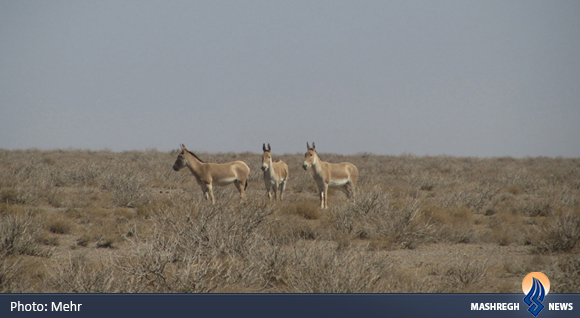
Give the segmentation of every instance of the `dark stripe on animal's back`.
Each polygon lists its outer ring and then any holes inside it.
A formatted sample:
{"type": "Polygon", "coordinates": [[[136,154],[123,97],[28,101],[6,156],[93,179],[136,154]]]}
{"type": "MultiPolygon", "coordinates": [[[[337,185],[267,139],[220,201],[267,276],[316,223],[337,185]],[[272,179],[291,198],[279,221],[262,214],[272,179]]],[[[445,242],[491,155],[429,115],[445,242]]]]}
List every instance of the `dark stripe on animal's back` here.
{"type": "Polygon", "coordinates": [[[205,162],[199,158],[199,157],[192,152],[188,150],[187,149],[188,153],[190,153],[192,155],[198,160],[203,163],[205,162]]]}

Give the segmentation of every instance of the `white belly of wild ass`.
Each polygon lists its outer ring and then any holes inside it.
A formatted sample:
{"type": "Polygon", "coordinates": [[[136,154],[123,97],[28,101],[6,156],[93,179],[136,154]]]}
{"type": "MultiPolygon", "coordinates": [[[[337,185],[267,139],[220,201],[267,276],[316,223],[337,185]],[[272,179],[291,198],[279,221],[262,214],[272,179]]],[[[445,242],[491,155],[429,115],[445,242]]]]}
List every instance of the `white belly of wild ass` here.
{"type": "Polygon", "coordinates": [[[228,185],[232,183],[236,180],[236,177],[233,177],[229,178],[224,178],[215,180],[215,184],[219,186],[224,186],[228,185]]]}

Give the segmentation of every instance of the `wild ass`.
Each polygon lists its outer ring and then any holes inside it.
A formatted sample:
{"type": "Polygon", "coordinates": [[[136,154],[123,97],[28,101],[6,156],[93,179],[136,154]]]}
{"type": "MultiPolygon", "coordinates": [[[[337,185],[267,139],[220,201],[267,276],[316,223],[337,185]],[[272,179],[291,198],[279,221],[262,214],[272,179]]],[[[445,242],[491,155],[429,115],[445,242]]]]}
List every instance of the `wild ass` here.
{"type": "Polygon", "coordinates": [[[314,141],[311,149],[307,141],[307,151],[305,154],[305,159],[302,167],[306,170],[311,167],[313,168],[313,176],[318,188],[320,195],[321,208],[327,208],[327,197],[328,187],[340,187],[346,194],[348,198],[354,197],[355,193],[355,189],[358,177],[358,170],[352,163],[346,162],[336,164],[322,161],[315,150],[315,145],[314,141]]]}
{"type": "Polygon", "coordinates": [[[264,172],[264,176],[263,176],[269,200],[271,201],[272,197],[271,191],[273,190],[275,194],[275,201],[282,200],[289,172],[287,164],[280,160],[274,162],[272,159],[270,143],[267,149],[264,143],[263,145],[263,149],[262,164],[261,168],[264,172]]]}
{"type": "Polygon", "coordinates": [[[184,167],[188,167],[191,172],[200,186],[206,199],[211,198],[212,204],[216,204],[212,188],[213,185],[220,186],[225,186],[234,183],[240,193],[240,201],[244,200],[246,187],[250,169],[243,161],[236,161],[225,163],[205,163],[193,153],[187,150],[182,143],[181,148],[182,150],[174,164],[173,169],[177,171],[184,167]]]}

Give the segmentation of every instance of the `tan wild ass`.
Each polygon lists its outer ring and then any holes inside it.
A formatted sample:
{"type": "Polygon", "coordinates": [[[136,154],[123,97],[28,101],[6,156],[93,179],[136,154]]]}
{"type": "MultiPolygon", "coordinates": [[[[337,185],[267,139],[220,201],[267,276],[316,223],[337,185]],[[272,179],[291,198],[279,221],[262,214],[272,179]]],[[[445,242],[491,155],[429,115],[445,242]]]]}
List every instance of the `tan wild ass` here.
{"type": "Polygon", "coordinates": [[[306,170],[311,167],[313,168],[313,176],[319,190],[320,196],[321,208],[327,208],[327,197],[328,187],[340,187],[346,194],[350,198],[355,196],[355,189],[358,177],[358,170],[352,163],[346,162],[336,164],[322,161],[315,150],[315,145],[314,141],[311,149],[307,141],[307,151],[305,154],[305,159],[302,167],[306,170]]]}
{"type": "Polygon", "coordinates": [[[274,162],[272,159],[270,143],[267,149],[263,143],[263,149],[262,164],[261,168],[264,172],[264,180],[270,202],[272,198],[271,191],[273,190],[275,194],[275,201],[282,200],[289,172],[287,164],[280,160],[274,162]]]}
{"type": "Polygon", "coordinates": [[[221,164],[219,163],[205,163],[193,153],[187,150],[182,143],[181,148],[182,150],[174,164],[173,169],[177,171],[184,167],[188,167],[200,186],[207,200],[211,198],[212,204],[216,204],[212,188],[213,185],[220,186],[225,186],[234,183],[240,193],[241,201],[244,199],[250,169],[243,161],[235,161],[221,164]]]}

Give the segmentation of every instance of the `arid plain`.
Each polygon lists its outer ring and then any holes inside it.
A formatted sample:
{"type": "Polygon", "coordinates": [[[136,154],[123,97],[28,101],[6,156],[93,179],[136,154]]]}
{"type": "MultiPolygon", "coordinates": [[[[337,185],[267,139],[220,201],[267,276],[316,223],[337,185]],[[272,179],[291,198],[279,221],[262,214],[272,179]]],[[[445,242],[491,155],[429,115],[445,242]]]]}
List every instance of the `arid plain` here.
{"type": "Polygon", "coordinates": [[[349,156],[320,153],[322,160],[333,162],[349,161],[356,165],[360,173],[355,200],[348,200],[342,191],[329,191],[328,209],[321,209],[312,172],[302,170],[303,154],[273,154],[274,159],[283,159],[289,165],[289,179],[283,202],[268,201],[262,177],[260,144],[254,153],[195,153],[206,162],[245,161],[251,169],[245,201],[240,205],[236,187],[214,188],[216,202],[213,206],[203,198],[200,188],[187,168],[178,172],[171,170],[178,152],[140,151],[122,152],[75,150],[0,150],[0,292],[117,293],[231,292],[236,293],[452,293],[461,292],[502,293],[522,293],[521,281],[531,271],[542,271],[551,281],[550,293],[580,292],[580,158],[466,158],[442,156],[381,156],[368,153],[349,156]]]}

